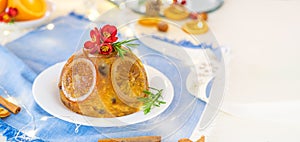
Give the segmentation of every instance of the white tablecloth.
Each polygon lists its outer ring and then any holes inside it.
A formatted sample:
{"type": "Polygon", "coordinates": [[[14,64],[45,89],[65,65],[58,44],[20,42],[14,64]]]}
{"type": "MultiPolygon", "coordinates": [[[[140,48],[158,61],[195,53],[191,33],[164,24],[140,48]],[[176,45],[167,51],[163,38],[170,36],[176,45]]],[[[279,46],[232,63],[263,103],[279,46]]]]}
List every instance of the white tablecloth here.
{"type": "Polygon", "coordinates": [[[225,45],[231,48],[231,56],[228,68],[228,74],[227,95],[224,100],[222,109],[228,113],[220,113],[210,131],[209,138],[212,142],[222,142],[226,141],[235,142],[284,142],[294,142],[299,141],[300,119],[300,92],[299,88],[300,82],[300,62],[300,58],[299,54],[300,50],[299,36],[300,32],[300,19],[299,15],[300,11],[300,1],[296,0],[250,0],[225,0],[225,3],[221,9],[209,15],[209,25],[221,45],[225,45]]]}

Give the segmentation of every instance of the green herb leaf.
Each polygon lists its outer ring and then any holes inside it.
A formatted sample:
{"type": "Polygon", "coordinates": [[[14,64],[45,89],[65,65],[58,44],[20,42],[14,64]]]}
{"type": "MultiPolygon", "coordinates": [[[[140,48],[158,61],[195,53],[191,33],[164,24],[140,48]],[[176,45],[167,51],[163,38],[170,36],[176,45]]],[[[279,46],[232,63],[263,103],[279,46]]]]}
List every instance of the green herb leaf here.
{"type": "Polygon", "coordinates": [[[161,90],[154,88],[150,87],[148,88],[152,90],[150,91],[151,90],[146,90],[142,91],[148,96],[144,98],[139,98],[138,100],[142,102],[143,102],[144,106],[143,104],[143,110],[145,115],[149,113],[150,112],[152,108],[156,107],[160,107],[161,104],[165,104],[167,103],[160,99],[162,99],[162,93],[163,89],[159,89],[161,90]],[[152,92],[155,91],[155,93],[152,92]]]}
{"type": "Polygon", "coordinates": [[[132,50],[128,47],[133,47],[131,48],[138,46],[138,44],[135,44],[129,43],[138,39],[129,39],[131,40],[126,40],[113,43],[112,45],[117,52],[119,54],[117,55],[123,58],[125,53],[129,50],[130,52],[132,50]],[[123,44],[124,46],[124,47],[128,49],[128,50],[123,49],[122,46],[123,44]]]}
{"type": "Polygon", "coordinates": [[[125,44],[126,46],[131,47],[136,47],[140,44],[125,44]]]}

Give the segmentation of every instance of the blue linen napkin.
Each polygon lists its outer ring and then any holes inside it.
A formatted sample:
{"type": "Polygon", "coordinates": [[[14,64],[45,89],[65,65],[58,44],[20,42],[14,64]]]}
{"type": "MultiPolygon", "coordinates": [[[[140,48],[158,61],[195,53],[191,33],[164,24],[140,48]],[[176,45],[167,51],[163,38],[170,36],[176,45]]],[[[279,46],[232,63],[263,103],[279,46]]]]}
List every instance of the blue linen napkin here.
{"type": "MultiPolygon", "coordinates": [[[[126,137],[146,135],[163,135],[158,129],[173,129],[169,126],[174,126],[178,122],[183,122],[177,125],[175,130],[169,130],[171,133],[163,140],[168,141],[173,141],[182,138],[189,137],[194,129],[198,121],[205,106],[205,103],[195,98],[191,95],[186,95],[189,97],[180,98],[180,93],[189,94],[187,90],[179,88],[174,88],[175,96],[174,101],[195,101],[188,111],[182,112],[181,116],[174,118],[176,122],[161,116],[168,115],[174,110],[175,106],[171,105],[160,117],[141,123],[128,126],[120,127],[103,128],[97,127],[84,126],[64,121],[54,117],[38,106],[33,99],[31,89],[34,78],[42,71],[48,67],[56,63],[67,60],[78,48],[78,43],[82,34],[86,29],[90,23],[84,19],[80,18],[72,14],[70,15],[58,18],[51,22],[56,28],[48,30],[46,25],[41,27],[14,41],[5,45],[5,47],[0,47],[0,84],[8,93],[12,97],[16,100],[18,104],[22,106],[22,111],[16,115],[13,114],[9,117],[0,122],[0,130],[3,130],[2,135],[6,136],[8,141],[96,141],[101,138],[112,137],[126,137]]],[[[154,66],[166,75],[170,79],[172,83],[176,83],[178,79],[171,69],[166,69],[168,62],[163,62],[159,60],[152,60],[149,56],[149,64],[154,66]]],[[[140,55],[150,52],[156,52],[146,47],[142,47],[139,51],[140,55]]],[[[181,74],[183,78],[187,76],[188,70],[181,70],[181,74]]],[[[1,94],[6,95],[2,90],[1,94]]]]}
{"type": "MultiPolygon", "coordinates": [[[[7,92],[11,92],[11,94],[15,94],[12,96],[17,100],[22,100],[22,103],[31,104],[35,102],[31,99],[24,99],[22,98],[27,96],[25,95],[30,95],[31,93],[31,84],[36,76],[36,73],[34,72],[17,57],[5,48],[1,46],[0,47],[0,58],[1,56],[0,65],[0,92],[1,96],[8,97],[8,96],[7,92]]],[[[27,122],[28,122],[28,120],[24,112],[24,110],[22,110],[14,120],[12,119],[8,119],[0,120],[0,132],[2,135],[7,137],[7,141],[25,141],[29,139],[30,140],[38,141],[37,139],[35,140],[25,135],[21,132],[21,133],[16,129],[11,126],[7,125],[4,121],[5,121],[9,123],[10,121],[12,125],[22,125],[27,122]],[[16,137],[14,136],[18,135],[21,137],[16,137]]],[[[13,116],[14,118],[14,114],[10,114],[13,116]]]]}
{"type": "Polygon", "coordinates": [[[50,66],[58,62],[64,61],[68,59],[70,55],[76,51],[77,45],[85,28],[89,23],[89,22],[84,19],[79,19],[72,14],[70,16],[62,17],[56,19],[50,23],[55,26],[53,30],[47,29],[47,25],[43,26],[38,29],[33,31],[26,35],[12,42],[5,45],[6,49],[7,48],[27,64],[34,71],[38,73],[50,66]]]}

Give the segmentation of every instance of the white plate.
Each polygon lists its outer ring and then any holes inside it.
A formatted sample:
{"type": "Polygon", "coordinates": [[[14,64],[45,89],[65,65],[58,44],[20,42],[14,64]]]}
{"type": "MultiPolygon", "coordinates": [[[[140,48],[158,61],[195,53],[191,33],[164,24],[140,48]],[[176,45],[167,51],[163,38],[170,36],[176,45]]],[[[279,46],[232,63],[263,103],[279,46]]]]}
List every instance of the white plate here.
{"type": "Polygon", "coordinates": [[[54,4],[52,2],[48,1],[46,1],[47,3],[47,10],[44,16],[38,19],[26,21],[19,21],[19,22],[17,21],[13,24],[0,23],[1,28],[3,27],[5,29],[14,29],[18,28],[20,29],[31,28],[39,26],[45,23],[47,20],[51,15],[55,8],[54,4]]]}
{"type": "Polygon", "coordinates": [[[38,105],[46,111],[56,117],[63,120],[74,123],[88,126],[107,127],[123,126],[142,122],[148,120],[157,116],[161,113],[168,108],[172,101],[174,96],[174,89],[169,79],[159,71],[152,67],[144,65],[148,76],[149,86],[154,87],[158,87],[164,90],[163,93],[163,99],[166,103],[160,107],[152,109],[151,112],[146,115],[144,115],[142,111],[129,115],[121,117],[111,118],[99,118],[84,116],[71,111],[63,105],[60,99],[59,90],[57,86],[61,72],[65,62],[64,62],[53,65],[41,73],[34,81],[32,89],[34,98],[38,105]]]}

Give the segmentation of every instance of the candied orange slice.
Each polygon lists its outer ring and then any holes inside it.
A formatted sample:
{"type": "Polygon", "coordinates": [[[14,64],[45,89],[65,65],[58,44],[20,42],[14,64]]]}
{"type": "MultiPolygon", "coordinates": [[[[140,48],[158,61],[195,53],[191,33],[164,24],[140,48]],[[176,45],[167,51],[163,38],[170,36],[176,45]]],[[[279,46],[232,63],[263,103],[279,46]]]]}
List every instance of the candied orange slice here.
{"type": "Polygon", "coordinates": [[[7,110],[1,107],[0,108],[0,118],[4,118],[9,116],[10,114],[11,113],[7,110]]]}
{"type": "Polygon", "coordinates": [[[143,91],[148,89],[148,85],[146,73],[142,64],[139,60],[137,60],[127,57],[123,57],[125,58],[120,58],[115,61],[112,65],[111,75],[112,85],[118,96],[122,101],[130,103],[138,101],[137,98],[145,97],[143,91]]]}
{"type": "Polygon", "coordinates": [[[96,70],[93,64],[90,60],[83,58],[76,58],[78,59],[74,59],[71,63],[66,65],[66,69],[63,73],[61,77],[62,86],[62,90],[64,93],[65,97],[74,102],[86,100],[85,99],[90,96],[94,89],[96,84],[96,70]]]}
{"type": "Polygon", "coordinates": [[[4,11],[6,9],[7,5],[7,0],[0,0],[0,13],[4,11]]]}
{"type": "Polygon", "coordinates": [[[146,26],[155,26],[162,20],[156,17],[143,17],[139,19],[138,22],[140,24],[146,26]]]}
{"type": "Polygon", "coordinates": [[[47,5],[45,1],[46,0],[8,0],[8,7],[18,8],[18,14],[15,18],[16,21],[21,21],[32,20],[37,19],[43,17],[47,10],[47,5]]]}
{"type": "Polygon", "coordinates": [[[186,23],[182,26],[183,31],[184,31],[190,34],[203,34],[207,32],[209,28],[208,27],[207,23],[203,20],[197,21],[199,20],[192,20],[194,21],[190,21],[186,23]]]}
{"type": "Polygon", "coordinates": [[[189,16],[189,12],[188,11],[184,6],[176,4],[174,4],[164,10],[164,16],[170,19],[177,20],[181,20],[185,19],[189,16]]]}

